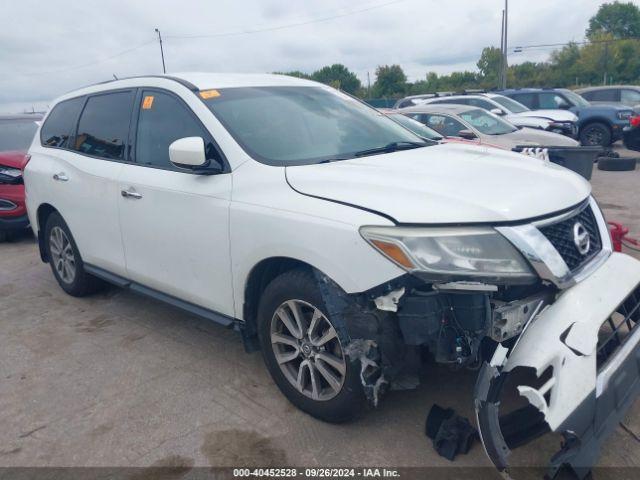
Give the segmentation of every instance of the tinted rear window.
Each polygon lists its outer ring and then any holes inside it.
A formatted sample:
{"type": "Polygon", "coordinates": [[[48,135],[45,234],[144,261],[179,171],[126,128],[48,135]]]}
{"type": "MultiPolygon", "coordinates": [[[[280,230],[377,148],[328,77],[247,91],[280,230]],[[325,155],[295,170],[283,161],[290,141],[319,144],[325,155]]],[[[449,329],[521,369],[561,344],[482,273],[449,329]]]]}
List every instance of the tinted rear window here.
{"type": "Polygon", "coordinates": [[[107,159],[124,159],[125,147],[128,143],[129,127],[135,93],[134,91],[123,91],[97,95],[89,98],[80,118],[74,144],[74,149],[82,153],[107,159]]]}
{"type": "Polygon", "coordinates": [[[75,125],[76,120],[84,102],[84,97],[79,97],[58,103],[53,109],[45,121],[40,133],[41,142],[43,146],[64,148],[69,146],[68,143],[69,137],[75,125]]]}

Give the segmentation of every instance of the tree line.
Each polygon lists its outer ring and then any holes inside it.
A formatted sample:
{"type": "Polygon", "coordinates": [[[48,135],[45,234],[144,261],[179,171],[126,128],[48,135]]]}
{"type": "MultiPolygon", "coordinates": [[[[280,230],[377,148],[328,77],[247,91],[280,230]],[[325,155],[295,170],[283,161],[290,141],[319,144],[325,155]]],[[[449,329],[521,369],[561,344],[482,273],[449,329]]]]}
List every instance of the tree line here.
{"type": "MultiPolygon", "coordinates": [[[[548,60],[543,62],[525,62],[507,66],[507,84],[509,88],[530,87],[574,87],[587,85],[618,84],[640,84],[640,8],[630,2],[615,2],[602,4],[597,13],[590,19],[586,32],[586,42],[570,43],[552,52],[548,60]]],[[[502,58],[500,49],[495,47],[485,47],[476,65],[477,71],[454,72],[446,75],[428,72],[423,79],[410,83],[400,65],[379,65],[375,72],[375,80],[370,89],[364,87],[354,72],[341,64],[326,66],[310,74],[298,71],[278,72],[285,74],[322,82],[363,98],[398,98],[402,96],[441,91],[460,91],[466,89],[494,89],[498,87],[498,79],[502,58]]]]}

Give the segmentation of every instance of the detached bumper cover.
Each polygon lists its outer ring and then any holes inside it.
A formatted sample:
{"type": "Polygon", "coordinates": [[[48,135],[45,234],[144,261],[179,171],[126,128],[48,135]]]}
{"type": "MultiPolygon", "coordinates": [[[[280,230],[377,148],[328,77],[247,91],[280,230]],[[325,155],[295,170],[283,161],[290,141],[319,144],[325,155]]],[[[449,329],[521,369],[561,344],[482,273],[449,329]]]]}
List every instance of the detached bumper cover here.
{"type": "Polygon", "coordinates": [[[475,400],[478,425],[487,454],[499,470],[508,469],[509,451],[549,431],[562,433],[565,439],[564,447],[550,460],[551,474],[563,465],[570,465],[579,476],[585,476],[596,461],[601,447],[640,392],[640,328],[633,328],[640,319],[640,262],[625,255],[614,253],[597,271],[560,295],[558,299],[529,323],[512,349],[499,346],[490,362],[483,366],[476,385],[475,400]],[[499,411],[502,391],[506,378],[517,370],[534,370],[542,385],[517,384],[518,393],[529,401],[529,405],[513,415],[501,416],[499,411]],[[626,318],[629,332],[623,342],[603,360],[599,340],[602,336],[602,325],[614,314],[626,318]],[[510,426],[507,420],[515,420],[510,426]]]}

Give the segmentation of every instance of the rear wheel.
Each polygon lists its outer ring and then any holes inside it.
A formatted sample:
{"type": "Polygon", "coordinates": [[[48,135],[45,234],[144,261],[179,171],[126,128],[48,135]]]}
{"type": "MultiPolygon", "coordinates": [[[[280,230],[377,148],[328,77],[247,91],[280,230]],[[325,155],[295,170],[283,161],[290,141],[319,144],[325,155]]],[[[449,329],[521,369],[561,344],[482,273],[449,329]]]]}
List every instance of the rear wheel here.
{"type": "Polygon", "coordinates": [[[580,142],[583,146],[597,146],[608,147],[611,143],[611,132],[609,128],[606,124],[599,122],[593,122],[582,127],[579,134],[580,142]]]}
{"type": "Polygon", "coordinates": [[[70,295],[80,297],[95,292],[101,285],[101,281],[85,272],[83,262],[75,242],[67,225],[58,213],[54,212],[47,219],[45,230],[45,242],[50,265],[53,273],[61,288],[70,295]]]}
{"type": "Polygon", "coordinates": [[[295,270],[284,273],[272,281],[265,290],[260,301],[258,316],[260,342],[265,362],[272,377],[285,396],[297,407],[315,417],[328,422],[343,422],[351,419],[360,411],[364,396],[360,382],[358,365],[353,363],[345,352],[337,331],[327,314],[314,277],[311,273],[303,270],[295,270]]]}

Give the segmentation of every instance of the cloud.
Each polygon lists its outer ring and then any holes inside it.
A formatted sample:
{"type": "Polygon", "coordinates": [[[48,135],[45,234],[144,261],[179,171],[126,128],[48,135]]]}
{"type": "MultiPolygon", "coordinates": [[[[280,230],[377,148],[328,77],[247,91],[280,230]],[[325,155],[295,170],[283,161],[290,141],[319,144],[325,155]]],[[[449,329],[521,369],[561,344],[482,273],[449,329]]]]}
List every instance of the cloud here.
{"type": "MultiPolygon", "coordinates": [[[[160,28],[163,35],[168,72],[191,70],[257,72],[296,70],[311,72],[327,64],[343,63],[356,72],[363,82],[381,64],[400,63],[411,80],[423,78],[429,70],[444,73],[465,69],[472,71],[483,47],[499,44],[502,0],[448,0],[406,0],[390,4],[393,0],[317,0],[301,2],[282,0],[238,0],[234,2],[215,2],[204,0],[141,0],[134,2],[122,0],[59,0],[52,2],[23,0],[3,4],[3,24],[0,35],[0,113],[47,103],[62,93],[113,77],[161,73],[160,53],[154,28],[160,28]],[[222,35],[206,38],[176,38],[183,35],[222,35]],[[306,24],[282,28],[297,23],[306,24]]],[[[510,4],[509,42],[511,46],[581,40],[589,18],[596,12],[601,0],[540,0],[536,3],[517,0],[510,4]]],[[[544,59],[548,52],[538,51],[511,56],[510,62],[544,59]]]]}

